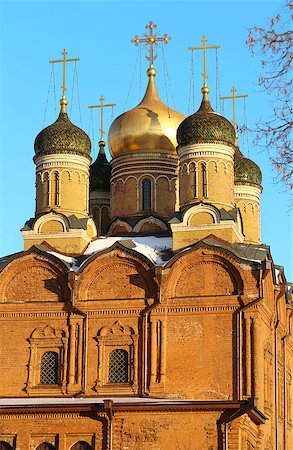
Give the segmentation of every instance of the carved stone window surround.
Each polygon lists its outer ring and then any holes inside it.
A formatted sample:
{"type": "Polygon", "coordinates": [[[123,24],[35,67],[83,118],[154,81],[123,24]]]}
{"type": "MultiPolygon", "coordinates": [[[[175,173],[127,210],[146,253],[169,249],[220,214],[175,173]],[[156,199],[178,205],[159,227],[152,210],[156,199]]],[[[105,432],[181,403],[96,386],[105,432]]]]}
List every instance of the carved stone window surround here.
{"type": "Polygon", "coordinates": [[[93,388],[96,392],[103,393],[115,392],[116,393],[130,394],[137,393],[138,387],[138,335],[132,327],[124,326],[117,320],[112,327],[103,327],[95,338],[98,348],[98,357],[97,378],[93,388]],[[117,350],[119,349],[127,351],[128,355],[128,382],[124,383],[109,383],[108,377],[109,375],[109,367],[110,355],[113,350],[117,350]]]}
{"type": "Polygon", "coordinates": [[[66,391],[66,375],[65,370],[67,366],[67,350],[68,340],[64,331],[50,326],[46,326],[35,329],[28,341],[30,345],[30,357],[28,365],[28,379],[25,390],[28,394],[39,395],[64,394],[66,391]],[[40,377],[42,356],[47,352],[56,352],[58,355],[58,361],[59,371],[58,378],[59,382],[55,385],[45,384],[40,384],[40,377]]]}

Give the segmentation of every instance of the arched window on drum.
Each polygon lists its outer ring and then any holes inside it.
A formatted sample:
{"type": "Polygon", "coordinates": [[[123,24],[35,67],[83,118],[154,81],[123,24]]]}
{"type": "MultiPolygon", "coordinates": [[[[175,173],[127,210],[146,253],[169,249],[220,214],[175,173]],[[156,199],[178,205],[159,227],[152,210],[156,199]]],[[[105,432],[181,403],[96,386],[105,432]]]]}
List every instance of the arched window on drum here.
{"type": "Polygon", "coordinates": [[[150,179],[149,178],[145,178],[142,182],[142,210],[151,210],[152,208],[152,184],[150,179]]]}

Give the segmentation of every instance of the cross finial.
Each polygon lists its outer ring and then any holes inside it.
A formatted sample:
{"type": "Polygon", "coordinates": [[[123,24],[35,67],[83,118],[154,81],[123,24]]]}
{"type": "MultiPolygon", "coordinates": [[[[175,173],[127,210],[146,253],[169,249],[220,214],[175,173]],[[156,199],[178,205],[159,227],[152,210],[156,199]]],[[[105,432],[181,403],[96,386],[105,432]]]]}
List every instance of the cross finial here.
{"type": "Polygon", "coordinates": [[[149,34],[148,36],[145,32],[144,37],[145,38],[139,38],[138,34],[130,41],[133,43],[137,46],[140,44],[144,44],[145,46],[149,46],[149,56],[146,56],[146,59],[150,61],[150,68],[153,68],[153,63],[157,56],[154,52],[154,46],[156,46],[158,42],[164,42],[166,45],[171,39],[172,38],[165,33],[162,37],[158,37],[158,35],[152,32],[158,26],[151,21],[144,27],[148,29],[149,29],[149,34]]]}
{"type": "Polygon", "coordinates": [[[74,61],[78,61],[81,59],[77,58],[66,59],[67,53],[66,49],[65,48],[61,54],[63,55],[63,59],[57,60],[50,60],[49,63],[63,63],[63,74],[62,93],[62,98],[65,98],[65,91],[67,90],[66,85],[66,63],[74,61]]]}
{"type": "Polygon", "coordinates": [[[232,96],[221,96],[220,99],[221,100],[231,99],[232,101],[232,122],[234,126],[235,130],[237,130],[236,113],[236,106],[235,99],[248,97],[248,95],[247,94],[239,95],[235,95],[236,91],[236,87],[232,86],[231,91],[232,96]]]}
{"type": "Polygon", "coordinates": [[[104,104],[105,99],[102,94],[100,98],[99,97],[100,104],[98,105],[93,105],[88,107],[91,108],[100,108],[100,126],[99,130],[101,134],[100,135],[100,141],[103,141],[103,137],[105,133],[104,128],[104,108],[107,107],[113,107],[117,105],[115,104],[104,104]]]}
{"type": "Polygon", "coordinates": [[[204,79],[204,87],[207,87],[207,81],[208,75],[207,77],[206,62],[206,50],[209,49],[217,49],[221,47],[219,45],[213,46],[207,46],[207,40],[206,36],[203,36],[201,40],[201,41],[203,44],[202,46],[194,47],[189,47],[188,50],[203,50],[203,73],[202,75],[204,79]]]}

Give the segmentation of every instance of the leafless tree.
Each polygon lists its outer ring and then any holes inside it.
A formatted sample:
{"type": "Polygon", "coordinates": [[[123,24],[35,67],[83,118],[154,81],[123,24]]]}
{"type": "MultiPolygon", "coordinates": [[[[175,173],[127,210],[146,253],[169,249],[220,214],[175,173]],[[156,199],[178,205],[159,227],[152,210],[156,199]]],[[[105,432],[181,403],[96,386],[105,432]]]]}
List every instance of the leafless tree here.
{"type": "Polygon", "coordinates": [[[293,167],[292,137],[293,117],[292,99],[293,89],[292,72],[293,52],[292,47],[293,41],[292,22],[293,0],[287,0],[283,13],[281,13],[272,18],[267,28],[262,28],[255,26],[249,30],[247,43],[252,54],[256,54],[260,55],[261,61],[262,73],[258,80],[259,84],[272,99],[273,104],[271,117],[263,120],[257,124],[256,136],[255,140],[257,144],[262,146],[268,151],[272,161],[279,173],[286,186],[292,189],[293,167]]]}

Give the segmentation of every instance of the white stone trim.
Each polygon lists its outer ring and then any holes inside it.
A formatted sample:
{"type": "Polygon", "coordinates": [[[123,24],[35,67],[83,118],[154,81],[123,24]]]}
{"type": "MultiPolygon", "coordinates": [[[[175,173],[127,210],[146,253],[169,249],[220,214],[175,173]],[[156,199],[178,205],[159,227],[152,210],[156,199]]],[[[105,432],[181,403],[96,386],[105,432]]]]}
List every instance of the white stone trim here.
{"type": "Polygon", "coordinates": [[[162,230],[167,231],[168,229],[168,228],[164,222],[152,216],[140,220],[135,226],[134,225],[133,232],[139,232],[142,226],[146,223],[150,223],[155,224],[162,228],[162,230]]]}
{"type": "Polygon", "coordinates": [[[194,144],[182,147],[178,149],[179,157],[181,162],[187,159],[196,158],[209,158],[214,157],[234,162],[233,161],[234,155],[234,149],[231,147],[223,144],[207,143],[198,144],[194,144]]]}
{"type": "Polygon", "coordinates": [[[82,155],[68,154],[51,154],[47,155],[37,155],[35,158],[36,169],[37,171],[41,170],[48,169],[55,167],[75,167],[86,172],[88,172],[89,167],[91,162],[88,158],[82,155]]]}
{"type": "Polygon", "coordinates": [[[237,227],[236,223],[229,220],[227,221],[221,221],[220,223],[210,224],[205,224],[193,226],[188,225],[184,224],[171,224],[171,228],[172,232],[183,232],[196,231],[209,230],[209,234],[213,234],[213,231],[216,230],[231,229],[235,234],[238,242],[242,243],[243,241],[244,243],[244,237],[237,227]]]}
{"type": "Polygon", "coordinates": [[[241,200],[250,200],[255,202],[260,203],[260,196],[262,192],[262,188],[260,186],[240,185],[235,185],[234,188],[234,193],[235,201],[238,202],[241,200]]]}
{"type": "Polygon", "coordinates": [[[59,222],[63,225],[64,232],[68,232],[70,228],[69,220],[65,216],[54,213],[51,213],[43,215],[36,220],[34,224],[33,231],[26,231],[29,233],[33,232],[35,235],[35,233],[42,234],[41,229],[44,224],[53,220],[59,222]]]}
{"type": "Polygon", "coordinates": [[[131,232],[132,230],[132,228],[127,222],[120,219],[117,219],[116,221],[111,224],[108,234],[111,235],[113,230],[117,225],[125,227],[127,232],[131,232]]]}
{"type": "Polygon", "coordinates": [[[219,211],[214,206],[200,203],[200,204],[194,206],[190,208],[184,213],[183,218],[183,224],[189,226],[192,216],[196,214],[205,212],[209,214],[214,218],[214,222],[216,223],[220,223],[221,219],[219,211]]]}

